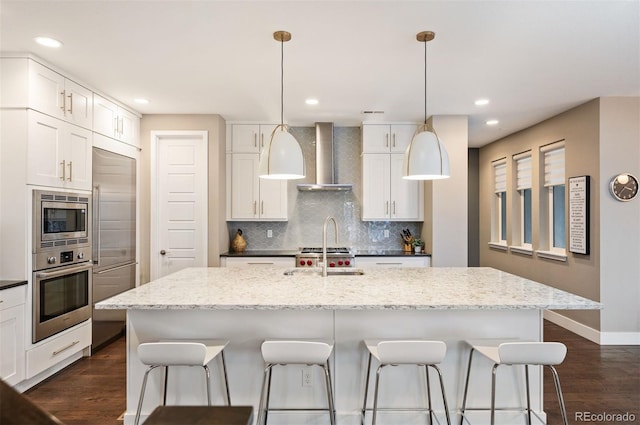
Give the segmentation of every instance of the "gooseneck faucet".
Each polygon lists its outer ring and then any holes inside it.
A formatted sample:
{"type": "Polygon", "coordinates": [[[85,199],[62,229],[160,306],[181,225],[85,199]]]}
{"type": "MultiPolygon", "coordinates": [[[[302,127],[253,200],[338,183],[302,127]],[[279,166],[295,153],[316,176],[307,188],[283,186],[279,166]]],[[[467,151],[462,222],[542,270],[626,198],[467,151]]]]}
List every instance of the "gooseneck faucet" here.
{"type": "Polygon", "coordinates": [[[322,276],[325,277],[328,275],[327,272],[327,227],[329,221],[333,221],[334,226],[335,238],[335,244],[338,245],[338,225],[334,217],[331,216],[327,216],[324,222],[322,232],[322,276]]]}

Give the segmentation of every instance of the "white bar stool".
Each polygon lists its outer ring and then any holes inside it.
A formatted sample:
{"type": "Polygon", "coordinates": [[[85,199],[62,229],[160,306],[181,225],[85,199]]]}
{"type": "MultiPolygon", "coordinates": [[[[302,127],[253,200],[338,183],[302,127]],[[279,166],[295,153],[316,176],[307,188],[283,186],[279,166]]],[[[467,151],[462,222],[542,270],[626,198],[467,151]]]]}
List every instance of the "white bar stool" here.
{"type": "Polygon", "coordinates": [[[160,367],[164,368],[163,399],[163,405],[166,405],[168,366],[198,366],[204,368],[206,379],[206,388],[208,405],[211,406],[210,382],[210,371],[207,364],[220,354],[226,392],[227,404],[231,406],[225,359],[223,350],[228,344],[228,340],[209,340],[207,341],[167,341],[144,343],[139,345],[137,351],[140,361],[144,364],[149,366],[145,372],[135,419],[135,425],[139,424],[140,417],[148,376],[153,369],[160,367]]]}
{"type": "Polygon", "coordinates": [[[364,425],[367,407],[368,390],[371,371],[372,356],[378,361],[379,365],[377,369],[374,393],[374,402],[372,412],[372,425],[376,424],[378,410],[397,411],[429,411],[429,424],[433,423],[434,413],[432,407],[429,374],[429,367],[433,368],[438,374],[447,423],[451,424],[449,411],[444,386],[442,374],[437,365],[444,359],[446,352],[446,344],[441,341],[413,340],[364,340],[365,345],[369,353],[361,421],[362,425],[364,425]],[[380,377],[382,369],[390,365],[394,366],[401,365],[410,365],[425,366],[425,370],[427,394],[427,409],[418,408],[410,409],[378,408],[378,394],[380,377]]]}
{"type": "MultiPolygon", "coordinates": [[[[506,340],[470,340],[466,343],[471,347],[462,405],[460,425],[463,425],[465,410],[488,410],[483,408],[466,408],[467,395],[473,355],[476,351],[486,357],[494,363],[492,370],[491,399],[491,425],[495,424],[495,392],[497,367],[501,365],[523,365],[525,370],[527,413],[528,424],[531,425],[531,413],[528,365],[547,366],[552,373],[564,425],[568,425],[568,421],[558,374],[554,366],[563,363],[567,350],[564,344],[557,342],[537,342],[506,340]]],[[[543,422],[534,411],[533,413],[538,419],[543,422]]]]}
{"type": "Polygon", "coordinates": [[[325,340],[267,340],[262,343],[261,350],[265,365],[264,375],[259,407],[257,424],[267,425],[268,410],[279,411],[294,411],[299,410],[304,411],[325,410],[329,412],[331,425],[335,425],[335,410],[333,397],[330,365],[329,358],[333,349],[333,341],[325,340]],[[321,367],[324,372],[328,405],[327,409],[284,408],[274,409],[269,409],[269,403],[271,384],[271,376],[272,368],[276,365],[286,366],[292,364],[313,365],[321,367]]]}

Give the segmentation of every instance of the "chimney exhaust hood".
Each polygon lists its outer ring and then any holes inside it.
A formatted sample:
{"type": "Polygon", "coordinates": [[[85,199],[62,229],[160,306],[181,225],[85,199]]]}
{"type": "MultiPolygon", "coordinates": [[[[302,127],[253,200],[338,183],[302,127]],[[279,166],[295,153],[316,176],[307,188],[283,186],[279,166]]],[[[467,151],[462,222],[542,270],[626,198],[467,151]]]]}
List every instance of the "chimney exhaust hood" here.
{"type": "Polygon", "coordinates": [[[340,184],[336,183],[336,176],[334,164],[334,152],[333,123],[329,122],[324,122],[320,123],[316,123],[316,180],[314,184],[297,184],[298,191],[352,191],[352,184],[340,184]]]}

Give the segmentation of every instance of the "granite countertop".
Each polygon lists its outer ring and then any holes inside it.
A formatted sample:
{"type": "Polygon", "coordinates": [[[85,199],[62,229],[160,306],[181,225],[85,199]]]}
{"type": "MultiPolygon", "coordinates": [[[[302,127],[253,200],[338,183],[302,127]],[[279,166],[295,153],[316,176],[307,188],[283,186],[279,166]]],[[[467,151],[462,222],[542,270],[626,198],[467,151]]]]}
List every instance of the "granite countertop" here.
{"type": "Polygon", "coordinates": [[[2,290],[12,288],[17,286],[26,285],[28,281],[24,280],[0,280],[0,290],[2,290]]]}
{"type": "Polygon", "coordinates": [[[159,310],[180,309],[263,310],[407,310],[452,309],[464,310],[491,309],[601,309],[600,303],[542,284],[491,268],[364,268],[364,276],[334,276],[324,277],[303,273],[284,276],[285,267],[243,268],[188,268],[95,304],[98,309],[155,309],[159,310]]]}
{"type": "MultiPolygon", "coordinates": [[[[300,251],[296,250],[248,250],[240,253],[234,252],[227,252],[220,254],[223,257],[293,257],[300,251]]],[[[361,256],[431,256],[431,254],[426,253],[416,254],[408,252],[399,249],[397,250],[356,250],[355,253],[356,257],[361,256]]]]}

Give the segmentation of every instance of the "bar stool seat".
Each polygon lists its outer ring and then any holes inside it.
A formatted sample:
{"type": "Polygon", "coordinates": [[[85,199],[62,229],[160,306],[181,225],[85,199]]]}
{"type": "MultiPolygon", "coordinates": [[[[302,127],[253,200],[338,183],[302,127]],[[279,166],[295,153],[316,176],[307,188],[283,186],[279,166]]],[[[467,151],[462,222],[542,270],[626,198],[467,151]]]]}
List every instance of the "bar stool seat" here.
{"type": "Polygon", "coordinates": [[[441,341],[415,340],[379,340],[365,340],[364,343],[369,353],[361,421],[362,425],[364,425],[367,408],[368,389],[371,371],[372,357],[376,359],[379,364],[377,369],[374,393],[374,402],[372,412],[372,425],[376,424],[378,410],[403,410],[428,411],[430,423],[433,423],[434,413],[431,402],[431,394],[428,367],[433,368],[438,374],[447,423],[451,424],[449,411],[441,372],[437,365],[442,362],[446,354],[446,344],[441,341]],[[424,366],[427,386],[427,408],[406,409],[378,408],[378,397],[380,376],[383,368],[390,365],[411,365],[424,366]]]}
{"type": "Polygon", "coordinates": [[[166,405],[168,370],[168,366],[198,366],[203,368],[205,372],[206,382],[207,404],[211,407],[210,380],[210,371],[207,364],[220,355],[222,365],[225,388],[226,392],[227,404],[231,405],[226,367],[223,349],[228,345],[229,341],[225,340],[207,340],[205,341],[162,341],[139,344],[137,351],[140,361],[144,364],[149,366],[145,372],[135,419],[135,425],[139,423],[148,376],[151,371],[159,367],[163,368],[165,372],[163,386],[163,405],[166,405]]]}
{"type": "Polygon", "coordinates": [[[461,418],[460,425],[463,425],[465,410],[491,410],[491,425],[495,424],[495,392],[497,368],[501,365],[515,366],[520,365],[524,366],[525,374],[527,412],[528,424],[531,425],[531,413],[540,419],[536,413],[531,411],[528,366],[547,366],[552,373],[564,425],[568,425],[568,421],[558,374],[554,366],[562,363],[565,359],[567,350],[564,344],[557,342],[538,342],[507,339],[488,339],[486,340],[469,340],[465,342],[471,347],[461,411],[461,418]],[[480,408],[466,409],[466,405],[470,374],[474,352],[478,352],[494,363],[492,370],[491,399],[491,409],[480,408]]]}
{"type": "Polygon", "coordinates": [[[289,411],[287,410],[328,410],[331,425],[335,425],[335,412],[329,358],[333,350],[334,343],[330,340],[267,340],[262,343],[261,350],[265,365],[262,389],[259,406],[258,425],[266,425],[269,410],[289,411]],[[328,409],[283,408],[279,409],[270,409],[269,405],[271,382],[271,374],[273,367],[277,365],[284,366],[293,364],[315,366],[320,366],[324,370],[328,409]]]}

